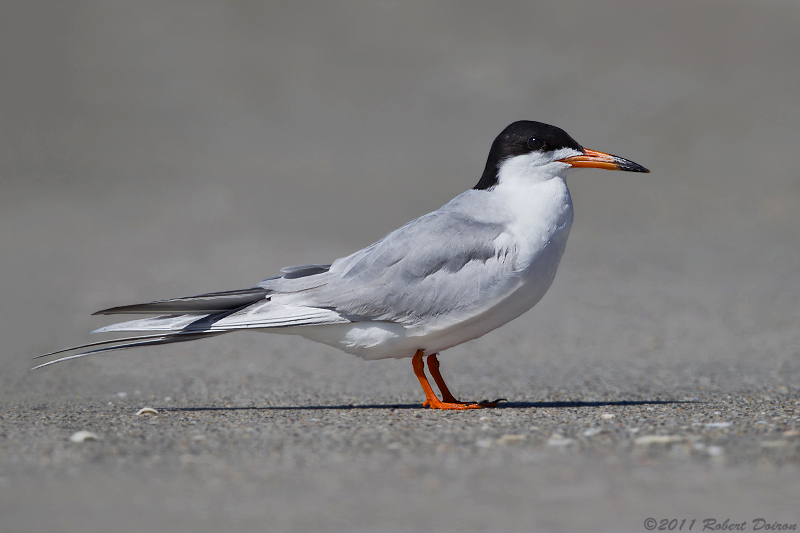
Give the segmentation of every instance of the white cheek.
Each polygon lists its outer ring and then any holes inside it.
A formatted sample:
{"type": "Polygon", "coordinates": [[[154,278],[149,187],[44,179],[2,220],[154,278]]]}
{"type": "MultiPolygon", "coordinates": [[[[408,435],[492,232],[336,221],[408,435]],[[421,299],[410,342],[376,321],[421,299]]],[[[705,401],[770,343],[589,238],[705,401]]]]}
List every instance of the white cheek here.
{"type": "Polygon", "coordinates": [[[525,179],[532,175],[537,173],[537,169],[541,169],[546,162],[542,154],[536,153],[526,154],[512,157],[505,160],[500,164],[498,172],[498,180],[501,182],[519,179],[525,179]]]}
{"type": "Polygon", "coordinates": [[[536,152],[508,158],[501,163],[498,170],[498,181],[507,183],[513,181],[537,182],[546,181],[558,177],[563,177],[573,169],[570,165],[557,160],[581,153],[576,150],[569,148],[566,148],[544,154],[536,152]]]}

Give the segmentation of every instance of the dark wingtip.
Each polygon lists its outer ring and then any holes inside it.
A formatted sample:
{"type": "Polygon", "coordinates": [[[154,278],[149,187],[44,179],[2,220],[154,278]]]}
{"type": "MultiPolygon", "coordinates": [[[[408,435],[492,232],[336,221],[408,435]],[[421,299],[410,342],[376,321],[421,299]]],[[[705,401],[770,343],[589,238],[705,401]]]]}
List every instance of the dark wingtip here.
{"type": "MultiPolygon", "coordinates": [[[[90,316],[103,315],[126,314],[142,313],[142,312],[139,308],[143,308],[145,304],[134,304],[136,305],[131,305],[115,307],[101,310],[95,312],[90,316]]],[[[156,314],[153,312],[149,314],[156,314]]]]}
{"type": "MultiPolygon", "coordinates": [[[[254,303],[261,299],[265,298],[270,291],[261,287],[253,287],[253,288],[203,294],[192,296],[110,308],[97,311],[92,315],[137,314],[207,314],[232,310],[247,304],[254,303]]],[[[311,265],[319,271],[328,265],[311,265]]]]}

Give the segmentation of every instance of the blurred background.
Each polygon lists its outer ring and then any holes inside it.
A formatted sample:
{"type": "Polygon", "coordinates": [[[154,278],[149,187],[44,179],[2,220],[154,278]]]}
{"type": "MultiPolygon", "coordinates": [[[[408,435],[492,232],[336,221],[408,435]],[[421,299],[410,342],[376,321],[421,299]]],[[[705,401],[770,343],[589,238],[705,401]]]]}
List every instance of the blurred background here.
{"type": "Polygon", "coordinates": [[[675,398],[705,390],[727,393],[796,384],[800,367],[800,173],[796,167],[800,126],[800,4],[794,0],[730,0],[502,2],[123,2],[1,1],[0,6],[0,398],[6,403],[102,400],[125,389],[200,405],[214,396],[239,404],[417,401],[420,394],[408,361],[365,362],[301,339],[245,333],[197,343],[98,357],[29,374],[32,355],[95,340],[88,332],[113,320],[89,315],[104,307],[251,286],[287,265],[328,262],[368,245],[409,220],[434,210],[478,182],[492,140],[509,122],[528,118],[560,126],[585,147],[622,156],[652,169],[650,174],[580,171],[569,178],[577,216],[554,287],[536,308],[505,328],[447,352],[442,361],[463,389],[492,398],[509,394],[532,401],[560,397],[675,398]]]}
{"type": "MultiPolygon", "coordinates": [[[[525,349],[545,357],[563,358],[542,345],[556,344],[590,358],[706,358],[723,367],[733,351],[781,365],[796,361],[800,336],[800,175],[795,167],[800,121],[799,5],[794,1],[459,3],[440,2],[297,2],[289,4],[246,2],[1,2],[0,11],[0,337],[3,341],[0,393],[37,391],[37,383],[96,364],[91,361],[31,377],[28,356],[92,340],[87,332],[110,321],[88,314],[108,306],[251,286],[286,265],[328,262],[371,243],[407,221],[435,209],[478,181],[491,141],[510,121],[531,119],[559,125],[585,146],[627,157],[652,169],[651,175],[584,171],[570,178],[577,218],[557,280],[541,305],[520,319],[525,349]]],[[[267,351],[288,341],[245,334],[206,342],[216,353],[238,342],[267,351]]],[[[350,365],[349,357],[303,341],[302,348],[350,365]]]]}

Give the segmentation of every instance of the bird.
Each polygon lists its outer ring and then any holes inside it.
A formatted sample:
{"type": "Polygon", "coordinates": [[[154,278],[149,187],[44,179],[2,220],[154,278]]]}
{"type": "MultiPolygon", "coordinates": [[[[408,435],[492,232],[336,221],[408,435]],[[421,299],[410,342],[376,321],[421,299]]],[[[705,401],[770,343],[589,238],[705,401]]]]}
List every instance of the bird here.
{"type": "Polygon", "coordinates": [[[552,284],[573,223],[573,205],[565,177],[575,169],[588,168],[647,173],[646,168],[627,159],[584,148],[561,128],[536,121],[520,120],[509,125],[494,139],[482,174],[476,185],[436,210],[406,224],[368,247],[329,263],[292,266],[250,288],[209,293],[104,309],[94,315],[151,315],[102,327],[92,333],[135,332],[150,334],[90,343],[36,357],[46,357],[74,350],[92,349],[39,364],[35,369],[101,352],[203,339],[242,330],[295,334],[368,360],[411,357],[413,370],[427,397],[422,407],[449,410],[477,409],[496,405],[498,401],[468,402],[455,399],[440,374],[438,353],[482,336],[516,318],[538,303],[552,284]],[[425,373],[425,355],[431,375],[443,398],[437,398],[425,373]]]}

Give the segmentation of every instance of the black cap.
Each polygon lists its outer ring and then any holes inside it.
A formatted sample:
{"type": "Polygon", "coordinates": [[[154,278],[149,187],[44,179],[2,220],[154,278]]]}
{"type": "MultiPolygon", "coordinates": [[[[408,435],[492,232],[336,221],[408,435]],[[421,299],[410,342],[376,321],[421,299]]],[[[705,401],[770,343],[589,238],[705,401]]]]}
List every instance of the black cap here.
{"type": "Polygon", "coordinates": [[[571,148],[578,151],[583,151],[583,147],[580,145],[561,128],[535,121],[517,121],[506,127],[495,139],[490,150],[482,177],[474,188],[479,190],[488,189],[496,185],[498,181],[497,175],[499,164],[507,158],[538,151],[547,152],[565,148],[571,148]]]}

